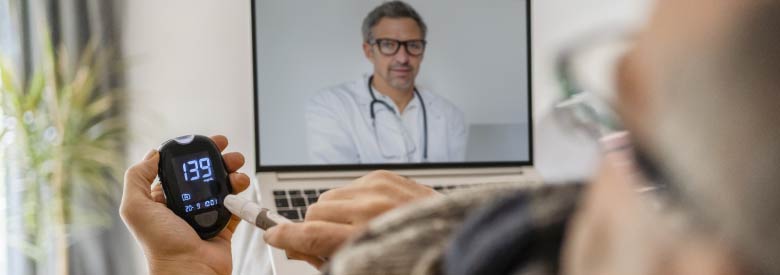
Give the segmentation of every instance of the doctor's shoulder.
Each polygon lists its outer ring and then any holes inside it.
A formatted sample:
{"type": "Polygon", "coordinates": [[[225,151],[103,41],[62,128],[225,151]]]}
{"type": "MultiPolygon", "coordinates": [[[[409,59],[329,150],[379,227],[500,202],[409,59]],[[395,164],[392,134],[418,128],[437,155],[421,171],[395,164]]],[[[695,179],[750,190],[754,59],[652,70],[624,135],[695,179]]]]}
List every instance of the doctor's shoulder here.
{"type": "Polygon", "coordinates": [[[355,104],[355,92],[357,85],[353,82],[345,82],[340,84],[321,89],[314,93],[307,101],[307,110],[311,111],[324,108],[336,112],[339,110],[345,110],[347,106],[355,104]]]}

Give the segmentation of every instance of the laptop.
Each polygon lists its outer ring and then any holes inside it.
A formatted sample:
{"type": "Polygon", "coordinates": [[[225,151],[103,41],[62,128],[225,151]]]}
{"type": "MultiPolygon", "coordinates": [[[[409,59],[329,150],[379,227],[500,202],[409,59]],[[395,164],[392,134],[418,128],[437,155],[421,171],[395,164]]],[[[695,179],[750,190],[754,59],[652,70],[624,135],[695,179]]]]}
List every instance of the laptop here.
{"type": "MultiPolygon", "coordinates": [[[[430,0],[407,0],[428,27],[424,57],[414,87],[420,90],[419,97],[430,103],[419,102],[428,110],[410,109],[406,114],[414,114],[413,119],[401,129],[418,128],[409,131],[409,143],[399,148],[413,157],[383,161],[371,157],[371,150],[357,150],[348,154],[352,159],[327,155],[348,140],[355,142],[346,146],[351,148],[394,141],[383,136],[385,132],[371,131],[370,114],[386,107],[356,104],[352,116],[325,123],[308,107],[317,97],[341,89],[342,95],[355,95],[355,103],[371,93],[382,96],[363,83],[375,70],[363,52],[361,26],[366,15],[385,1],[358,0],[304,1],[251,0],[254,71],[254,107],[256,176],[262,205],[298,223],[305,219],[307,207],[317,202],[321,194],[345,185],[373,170],[384,169],[406,176],[443,193],[480,185],[501,184],[539,185],[542,179],[533,167],[533,145],[531,75],[531,0],[472,1],[430,0]],[[318,135],[341,131],[354,138],[333,140],[342,144],[330,146],[331,139],[318,135]]],[[[318,274],[317,270],[303,262],[288,259],[283,251],[269,247],[274,274],[318,274]]],[[[337,106],[334,111],[349,113],[351,109],[337,106]]],[[[406,45],[398,49],[409,51],[406,45]]]]}

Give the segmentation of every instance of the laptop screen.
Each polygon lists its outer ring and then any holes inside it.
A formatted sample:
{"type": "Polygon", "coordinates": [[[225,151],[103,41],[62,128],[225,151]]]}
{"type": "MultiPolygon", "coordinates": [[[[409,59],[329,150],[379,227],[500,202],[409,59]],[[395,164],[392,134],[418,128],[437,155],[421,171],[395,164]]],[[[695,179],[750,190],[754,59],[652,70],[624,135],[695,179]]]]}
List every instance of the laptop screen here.
{"type": "Polygon", "coordinates": [[[303,1],[252,0],[255,92],[255,135],[258,171],[345,169],[511,166],[532,164],[532,146],[530,72],[530,0],[465,1],[441,0],[377,1],[353,0],[303,1]]]}

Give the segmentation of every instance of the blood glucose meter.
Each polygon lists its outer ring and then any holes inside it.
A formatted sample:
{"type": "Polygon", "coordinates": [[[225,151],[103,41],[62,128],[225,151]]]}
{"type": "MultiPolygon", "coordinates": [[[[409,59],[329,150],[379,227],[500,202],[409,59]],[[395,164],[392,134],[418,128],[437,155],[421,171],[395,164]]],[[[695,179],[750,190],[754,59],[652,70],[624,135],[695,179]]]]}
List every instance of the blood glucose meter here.
{"type": "Polygon", "coordinates": [[[220,151],[210,138],[198,135],[189,135],[176,138],[166,142],[159,148],[160,158],[158,166],[160,178],[168,206],[172,211],[187,222],[198,234],[203,239],[209,239],[217,235],[227,224],[232,214],[223,205],[224,198],[232,192],[227,170],[220,151]]]}

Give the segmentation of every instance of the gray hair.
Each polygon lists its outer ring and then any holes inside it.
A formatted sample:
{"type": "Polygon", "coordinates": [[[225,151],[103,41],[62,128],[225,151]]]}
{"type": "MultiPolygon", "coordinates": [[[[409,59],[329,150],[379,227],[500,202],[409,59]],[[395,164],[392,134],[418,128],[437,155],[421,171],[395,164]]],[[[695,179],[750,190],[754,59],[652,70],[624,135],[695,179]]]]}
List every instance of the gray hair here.
{"type": "Polygon", "coordinates": [[[381,4],[370,12],[363,21],[362,28],[362,35],[365,42],[369,42],[375,39],[372,32],[373,27],[377,25],[381,19],[386,18],[398,19],[403,18],[409,18],[414,20],[420,28],[424,40],[427,34],[427,26],[421,17],[411,6],[404,2],[400,1],[391,1],[381,4]]]}
{"type": "Polygon", "coordinates": [[[680,183],[680,188],[691,208],[704,217],[736,250],[758,274],[780,274],[780,218],[780,107],[780,37],[777,32],[780,21],[780,1],[755,1],[760,3],[746,9],[719,38],[720,43],[715,45],[711,43],[692,51],[672,69],[667,72],[668,82],[660,88],[658,123],[655,134],[659,144],[660,157],[674,181],[680,183]]]}

